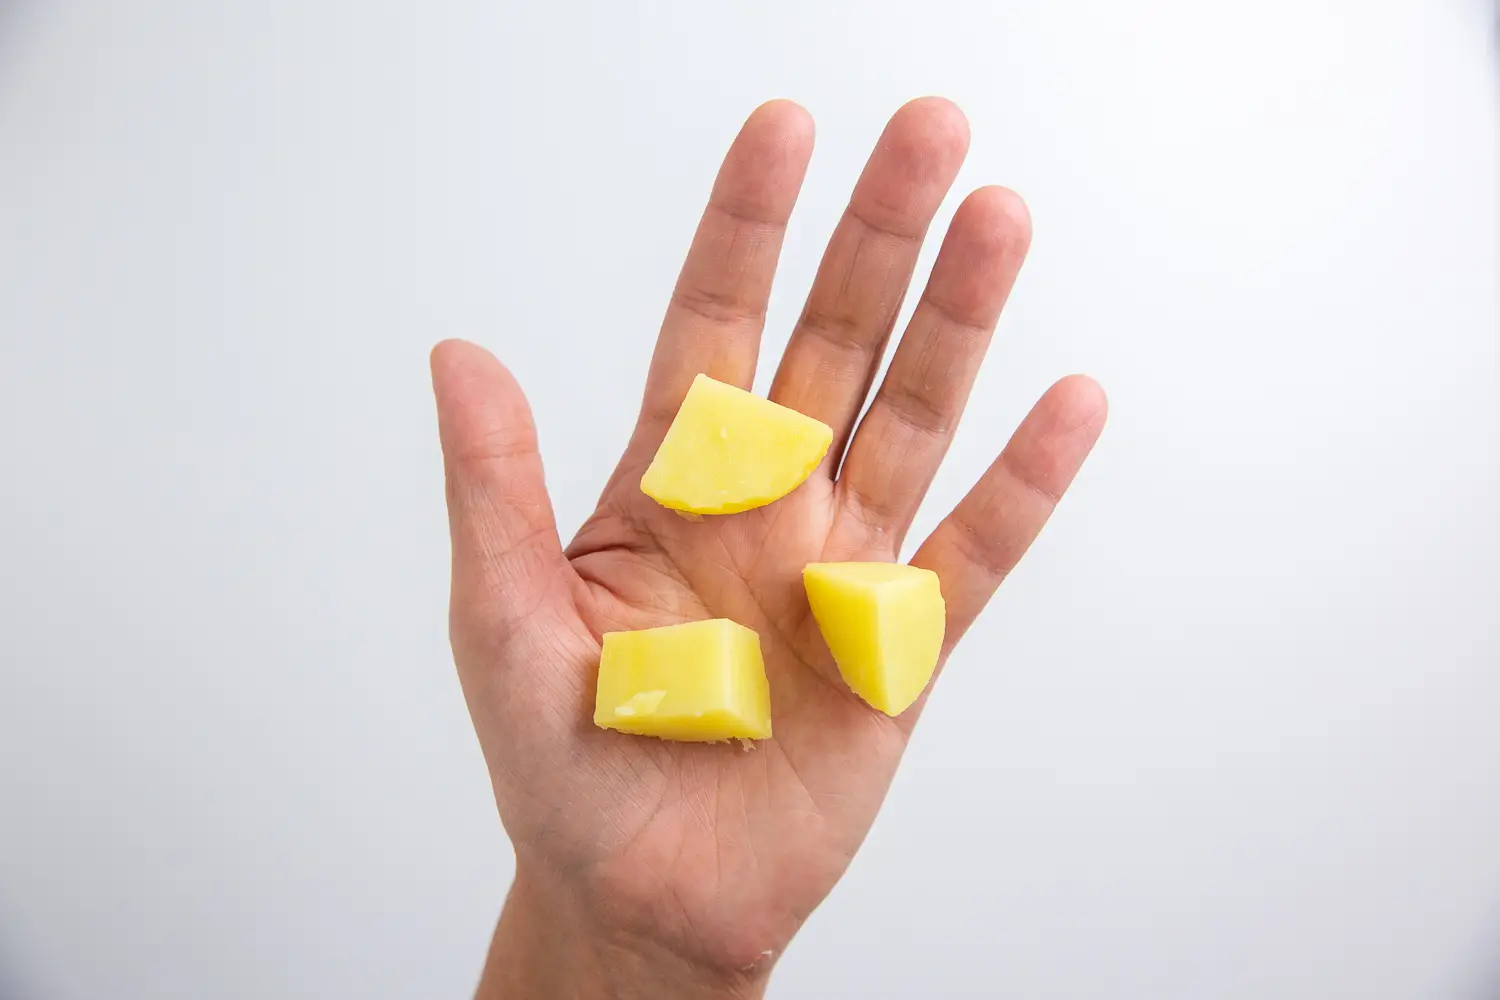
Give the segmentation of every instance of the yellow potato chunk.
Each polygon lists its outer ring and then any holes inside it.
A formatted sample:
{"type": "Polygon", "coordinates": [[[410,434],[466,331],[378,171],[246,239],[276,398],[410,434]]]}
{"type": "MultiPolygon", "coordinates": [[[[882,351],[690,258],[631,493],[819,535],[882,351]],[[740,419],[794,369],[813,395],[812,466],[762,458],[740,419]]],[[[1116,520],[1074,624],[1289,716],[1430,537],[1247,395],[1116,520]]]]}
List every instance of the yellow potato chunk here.
{"type": "Polygon", "coordinates": [[[827,424],[702,374],[696,377],[641,482],[641,490],[664,507],[691,514],[730,514],[769,504],[797,488],[819,464],[830,445],[833,435],[827,424]]]}
{"type": "Polygon", "coordinates": [[[604,633],[598,677],[594,723],[602,728],[678,741],[713,741],[733,738],[764,739],[772,735],[768,686],[757,632],[725,618],[641,630],[604,633]]]}
{"type": "Polygon", "coordinates": [[[867,562],[813,563],[804,567],[804,581],[813,614],[847,685],[863,700],[887,715],[898,716],[916,700],[932,677],[941,652],[945,627],[945,606],[937,576],[933,571],[900,564],[867,562]]]}

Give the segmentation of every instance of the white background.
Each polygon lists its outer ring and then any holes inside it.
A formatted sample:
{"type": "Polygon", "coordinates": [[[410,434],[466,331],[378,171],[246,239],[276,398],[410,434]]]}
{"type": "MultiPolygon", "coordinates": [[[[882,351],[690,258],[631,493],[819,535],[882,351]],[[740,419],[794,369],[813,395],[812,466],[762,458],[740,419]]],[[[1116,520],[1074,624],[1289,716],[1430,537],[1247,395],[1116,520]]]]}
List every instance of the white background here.
{"type": "Polygon", "coordinates": [[[1032,399],[1058,375],[1087,370],[1110,390],[1113,419],[1073,495],[947,671],[865,851],[780,964],[773,998],[1490,998],[1500,989],[1500,366],[1495,9],[1487,0],[625,3],[116,0],[0,0],[0,995],[59,999],[456,998],[470,991],[511,865],[445,646],[446,532],[424,353],[437,338],[466,335],[495,349],[529,389],[564,531],[585,516],[627,434],[657,321],[718,159],[745,113],[772,95],[801,100],[821,132],[770,317],[768,357],[783,344],[824,240],[885,117],[907,97],[942,92],[968,110],[975,142],[960,185],[1003,182],[1025,194],[1035,215],[1035,245],[958,440],[914,537],[963,493],[1032,399]]]}

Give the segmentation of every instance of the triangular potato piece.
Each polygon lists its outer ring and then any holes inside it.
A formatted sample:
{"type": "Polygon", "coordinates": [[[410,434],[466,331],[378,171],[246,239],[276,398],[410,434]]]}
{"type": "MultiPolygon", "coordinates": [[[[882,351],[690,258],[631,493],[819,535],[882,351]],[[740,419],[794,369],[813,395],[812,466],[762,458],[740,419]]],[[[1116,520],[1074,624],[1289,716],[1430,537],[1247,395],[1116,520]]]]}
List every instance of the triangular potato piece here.
{"type": "Polygon", "coordinates": [[[900,715],[917,699],[932,677],[942,649],[945,626],[945,604],[935,572],[907,565],[873,562],[813,563],[804,567],[804,581],[813,614],[847,685],[862,699],[889,716],[900,715]]]}

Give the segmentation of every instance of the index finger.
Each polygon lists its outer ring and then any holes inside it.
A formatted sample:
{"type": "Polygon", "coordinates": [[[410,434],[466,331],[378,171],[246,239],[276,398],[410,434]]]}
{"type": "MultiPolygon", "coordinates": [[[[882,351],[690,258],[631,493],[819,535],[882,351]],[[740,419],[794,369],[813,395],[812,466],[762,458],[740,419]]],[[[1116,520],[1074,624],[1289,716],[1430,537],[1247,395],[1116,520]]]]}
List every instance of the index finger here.
{"type": "Polygon", "coordinates": [[[654,444],[666,430],[695,375],[705,373],[719,381],[749,389],[754,376],[761,332],[783,237],[811,155],[814,124],[806,111],[792,101],[778,100],[762,105],[749,116],[725,157],[669,303],[651,363],[637,433],[654,444]]]}

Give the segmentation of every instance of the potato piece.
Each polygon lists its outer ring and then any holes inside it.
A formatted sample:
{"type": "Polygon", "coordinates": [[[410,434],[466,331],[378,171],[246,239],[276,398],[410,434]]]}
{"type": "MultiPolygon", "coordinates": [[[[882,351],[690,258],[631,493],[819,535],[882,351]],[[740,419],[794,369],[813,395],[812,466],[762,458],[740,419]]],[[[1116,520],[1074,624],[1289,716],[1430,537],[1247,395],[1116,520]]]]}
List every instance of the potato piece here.
{"type": "Polygon", "coordinates": [[[727,619],[713,619],[650,629],[605,633],[598,676],[594,722],[601,728],[680,741],[713,741],[734,738],[763,739],[772,736],[769,695],[758,635],[752,630],[727,619]]]}
{"type": "Polygon", "coordinates": [[[804,581],[813,614],[845,681],[854,692],[873,707],[891,716],[899,715],[915,701],[930,681],[940,656],[945,628],[945,604],[935,572],[901,564],[866,562],[812,563],[804,568],[804,581]]]}
{"type": "Polygon", "coordinates": [[[642,491],[667,508],[693,514],[727,514],[747,510],[773,502],[797,488],[820,463],[832,441],[832,430],[824,423],[702,374],[696,377],[641,482],[642,491]]]}

